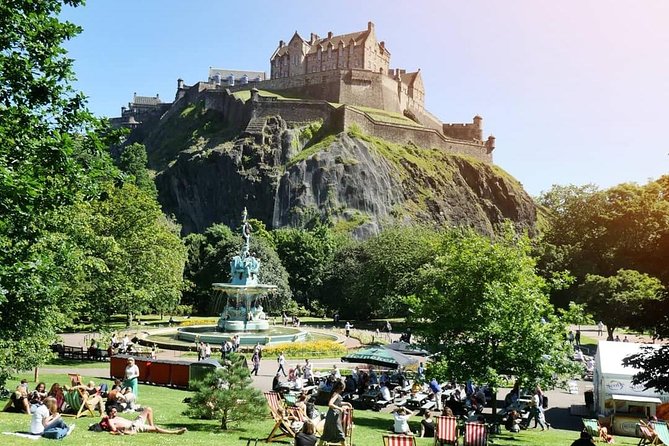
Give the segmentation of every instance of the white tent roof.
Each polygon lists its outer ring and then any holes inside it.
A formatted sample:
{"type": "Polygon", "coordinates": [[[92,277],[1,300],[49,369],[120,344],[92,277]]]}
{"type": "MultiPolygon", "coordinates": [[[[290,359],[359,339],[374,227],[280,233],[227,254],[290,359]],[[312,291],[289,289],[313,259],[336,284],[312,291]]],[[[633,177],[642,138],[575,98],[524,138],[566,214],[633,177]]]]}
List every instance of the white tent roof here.
{"type": "Polygon", "coordinates": [[[640,370],[632,367],[623,367],[622,360],[626,357],[642,351],[642,347],[660,348],[660,345],[654,344],[646,344],[626,342],[603,341],[599,341],[597,354],[600,358],[601,370],[601,374],[620,375],[627,375],[632,376],[640,370]]]}

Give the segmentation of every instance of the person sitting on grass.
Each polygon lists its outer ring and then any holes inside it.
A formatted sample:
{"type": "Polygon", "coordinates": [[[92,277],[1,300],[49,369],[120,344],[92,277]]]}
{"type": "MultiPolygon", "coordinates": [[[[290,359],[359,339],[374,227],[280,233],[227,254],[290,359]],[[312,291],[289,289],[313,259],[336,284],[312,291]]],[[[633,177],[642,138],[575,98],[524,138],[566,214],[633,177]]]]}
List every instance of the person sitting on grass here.
{"type": "Polygon", "coordinates": [[[35,389],[30,393],[29,400],[30,404],[41,404],[47,396],[46,385],[44,382],[40,382],[35,389]]]}
{"type": "Polygon", "coordinates": [[[295,437],[294,446],[316,446],[318,439],[315,434],[315,428],[314,424],[310,420],[306,420],[303,425],[301,430],[295,437]]]}
{"type": "Polygon", "coordinates": [[[118,416],[116,407],[111,407],[109,411],[108,415],[104,416],[100,424],[104,430],[108,430],[111,434],[118,435],[133,435],[137,433],[144,432],[181,435],[187,431],[186,427],[175,430],[170,430],[159,427],[154,424],[153,411],[151,407],[147,407],[139,414],[138,418],[133,421],[118,416]]]}
{"type": "Polygon", "coordinates": [[[11,395],[6,405],[3,410],[4,412],[13,411],[30,415],[30,407],[27,390],[27,385],[20,384],[16,389],[11,395]]]}
{"type": "Polygon", "coordinates": [[[434,421],[430,412],[431,411],[426,411],[423,420],[421,420],[421,435],[419,435],[423,438],[430,438],[434,437],[435,432],[435,428],[434,421]]]}
{"type": "Polygon", "coordinates": [[[408,423],[408,419],[415,413],[410,411],[409,411],[403,407],[399,407],[393,414],[394,418],[394,433],[398,434],[402,434],[413,435],[411,431],[408,423]]]}
{"type": "Polygon", "coordinates": [[[58,410],[56,399],[52,397],[46,397],[43,404],[36,404],[32,405],[32,415],[30,429],[30,433],[36,435],[41,435],[46,438],[58,439],[70,434],[75,427],[75,424],[68,426],[63,420],[58,410]]]}
{"type": "Polygon", "coordinates": [[[47,396],[55,398],[58,411],[62,412],[64,401],[64,396],[63,389],[59,383],[53,383],[49,391],[47,396]]]}

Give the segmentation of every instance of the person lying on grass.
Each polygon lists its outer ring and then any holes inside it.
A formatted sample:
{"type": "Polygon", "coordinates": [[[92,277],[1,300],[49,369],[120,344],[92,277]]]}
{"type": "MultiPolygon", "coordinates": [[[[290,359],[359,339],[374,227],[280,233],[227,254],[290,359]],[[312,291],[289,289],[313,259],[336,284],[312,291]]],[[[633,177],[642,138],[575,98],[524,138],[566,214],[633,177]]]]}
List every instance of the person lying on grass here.
{"type": "Polygon", "coordinates": [[[154,423],[153,412],[151,408],[147,407],[141,412],[136,420],[132,421],[118,416],[116,407],[111,407],[107,416],[104,416],[100,424],[103,429],[108,431],[112,434],[119,435],[133,435],[140,432],[149,432],[165,434],[182,434],[186,432],[187,428],[182,428],[175,430],[170,430],[158,427],[154,423]]]}

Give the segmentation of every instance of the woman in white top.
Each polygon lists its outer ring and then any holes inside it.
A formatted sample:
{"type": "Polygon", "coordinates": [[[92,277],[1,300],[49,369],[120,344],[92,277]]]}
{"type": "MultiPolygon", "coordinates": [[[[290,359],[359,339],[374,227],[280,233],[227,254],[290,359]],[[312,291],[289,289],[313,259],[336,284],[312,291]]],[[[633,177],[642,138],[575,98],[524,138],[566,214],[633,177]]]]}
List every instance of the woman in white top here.
{"type": "Polygon", "coordinates": [[[130,357],[127,361],[127,364],[125,370],[125,374],[123,386],[125,387],[129,387],[132,389],[132,393],[138,398],[138,385],[139,369],[135,362],[134,358],[130,357]]]}
{"type": "Polygon", "coordinates": [[[44,404],[36,404],[31,407],[31,412],[32,416],[31,420],[30,433],[37,435],[47,435],[54,434],[59,430],[63,431],[59,437],[54,436],[54,438],[61,438],[70,432],[75,426],[68,427],[61,417],[60,413],[58,413],[56,399],[52,397],[48,397],[44,399],[44,404]]]}
{"type": "Polygon", "coordinates": [[[394,432],[398,434],[412,434],[408,422],[408,420],[414,413],[402,407],[401,407],[394,412],[394,432]]]}

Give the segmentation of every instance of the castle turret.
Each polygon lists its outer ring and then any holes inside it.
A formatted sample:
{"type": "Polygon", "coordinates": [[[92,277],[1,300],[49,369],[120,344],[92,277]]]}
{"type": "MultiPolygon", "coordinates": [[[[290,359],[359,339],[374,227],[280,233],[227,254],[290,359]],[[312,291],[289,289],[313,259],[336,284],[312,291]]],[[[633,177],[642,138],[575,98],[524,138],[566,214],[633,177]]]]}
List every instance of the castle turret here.
{"type": "Polygon", "coordinates": [[[478,115],[476,115],[473,119],[473,136],[472,134],[473,139],[481,141],[483,140],[482,136],[483,132],[482,127],[482,117],[478,115]]]}

